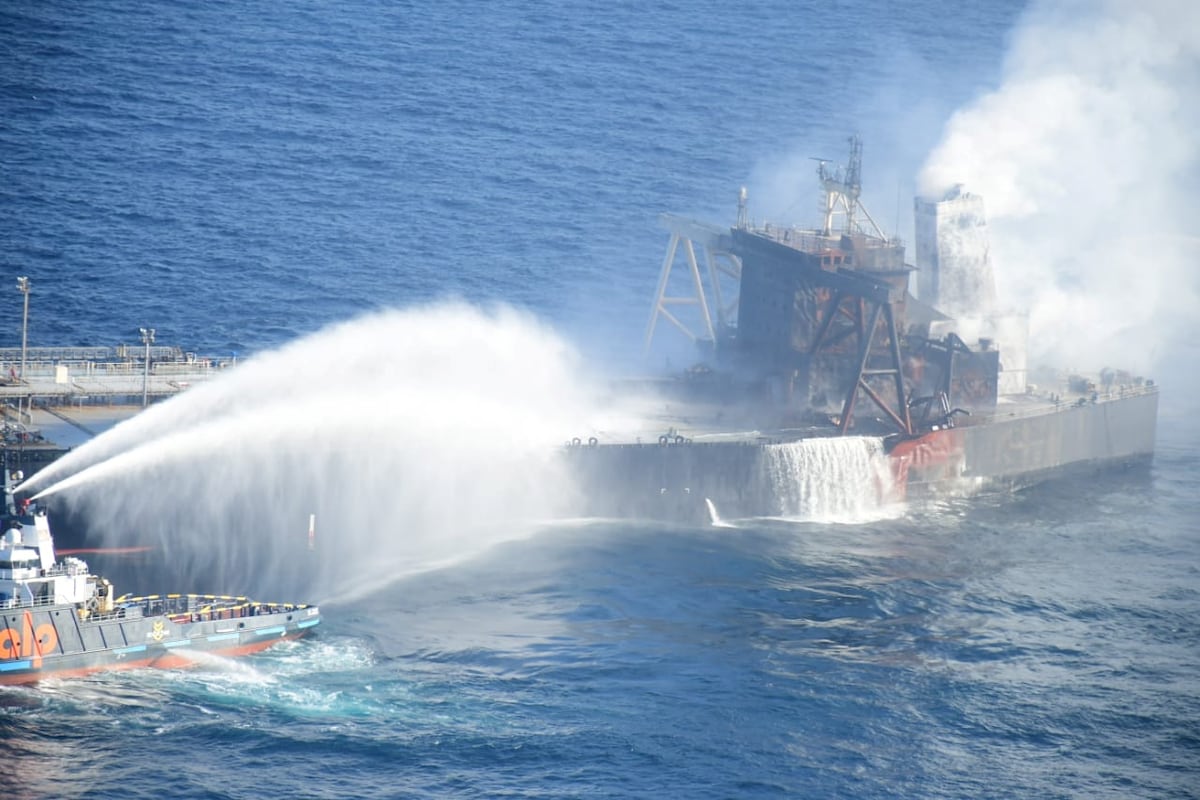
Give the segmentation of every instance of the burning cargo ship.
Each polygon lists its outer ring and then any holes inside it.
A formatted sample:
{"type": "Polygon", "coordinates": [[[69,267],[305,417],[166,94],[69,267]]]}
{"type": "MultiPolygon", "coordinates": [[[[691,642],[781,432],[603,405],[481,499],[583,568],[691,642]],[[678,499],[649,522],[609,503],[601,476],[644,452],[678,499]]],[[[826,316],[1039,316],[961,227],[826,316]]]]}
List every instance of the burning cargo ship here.
{"type": "Polygon", "coordinates": [[[823,219],[816,229],[750,223],[743,189],[735,226],[724,228],[667,215],[662,218],[671,235],[646,333],[647,350],[660,321],[675,326],[700,346],[705,360],[682,375],[655,381],[660,430],[588,439],[591,446],[568,446],[568,458],[583,487],[587,514],[705,519],[716,509],[724,516],[801,515],[830,484],[874,495],[879,503],[932,493],[960,493],[1028,485],[1064,471],[1145,460],[1153,454],[1158,396],[1152,381],[1110,368],[1093,377],[1039,373],[1034,381],[1026,362],[1028,318],[998,311],[983,199],[957,187],[938,199],[915,199],[916,267],[906,263],[904,243],[883,233],[860,202],[862,142],[854,136],[845,166],[819,161],[823,219]],[[682,250],[688,292],[671,296],[671,276],[682,250]],[[914,271],[920,300],[908,291],[914,271]],[[693,308],[691,325],[678,308],[693,308]]]}

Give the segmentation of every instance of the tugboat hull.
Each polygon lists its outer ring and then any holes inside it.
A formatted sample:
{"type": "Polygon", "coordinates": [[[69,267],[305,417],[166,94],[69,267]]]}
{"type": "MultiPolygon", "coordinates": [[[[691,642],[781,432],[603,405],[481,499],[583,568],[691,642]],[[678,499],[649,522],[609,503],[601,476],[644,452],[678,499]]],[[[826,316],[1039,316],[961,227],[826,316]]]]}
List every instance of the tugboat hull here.
{"type": "Polygon", "coordinates": [[[196,611],[135,616],[143,604],[157,602],[165,608],[168,602],[152,598],[122,607],[115,613],[100,615],[83,614],[73,605],[0,610],[0,684],[33,683],[45,678],[79,676],[103,670],[148,667],[176,668],[196,665],[199,654],[238,656],[258,652],[279,642],[303,636],[321,620],[316,606],[270,606],[246,603],[204,611],[193,601],[196,611]]]}

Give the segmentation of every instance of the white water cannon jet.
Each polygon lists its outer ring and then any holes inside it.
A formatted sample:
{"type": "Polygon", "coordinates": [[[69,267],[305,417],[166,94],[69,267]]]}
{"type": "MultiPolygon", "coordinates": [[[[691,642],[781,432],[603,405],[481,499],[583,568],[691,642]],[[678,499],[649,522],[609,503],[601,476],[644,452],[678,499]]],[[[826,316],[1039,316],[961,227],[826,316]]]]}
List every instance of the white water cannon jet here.
{"type": "Polygon", "coordinates": [[[160,404],[86,444],[28,483],[40,498],[55,495],[107,546],[124,544],[120,537],[134,535],[155,545],[179,570],[195,575],[222,575],[230,585],[248,584],[278,592],[339,596],[434,565],[470,556],[499,541],[529,535],[573,498],[576,489],[557,458],[563,431],[599,427],[590,421],[614,414],[611,401],[584,380],[572,347],[531,318],[507,309],[484,311],[456,303],[376,314],[323,331],[246,362],[236,370],[160,404]],[[338,559],[314,559],[317,515],[338,547],[338,559]],[[308,516],[308,546],[296,546],[296,528],[308,516]]]}

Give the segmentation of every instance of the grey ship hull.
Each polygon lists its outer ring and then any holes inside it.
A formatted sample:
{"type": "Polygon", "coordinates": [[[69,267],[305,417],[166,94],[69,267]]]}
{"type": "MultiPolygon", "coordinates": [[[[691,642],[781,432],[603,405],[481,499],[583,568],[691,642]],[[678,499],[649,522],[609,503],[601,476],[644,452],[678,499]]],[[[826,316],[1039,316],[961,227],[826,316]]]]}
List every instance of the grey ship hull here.
{"type": "MultiPolygon", "coordinates": [[[[945,428],[909,438],[890,437],[879,444],[881,458],[886,458],[888,479],[877,485],[885,502],[942,494],[966,494],[1027,486],[1070,471],[1096,469],[1149,460],[1154,450],[1158,395],[1152,388],[1135,392],[1068,404],[1044,404],[1005,411],[952,428],[945,428]]],[[[788,485],[789,476],[779,474],[777,450],[790,443],[768,436],[752,440],[655,444],[623,443],[568,447],[563,455],[580,488],[580,513],[591,516],[634,517],[698,522],[708,520],[715,508],[725,518],[786,514],[785,501],[803,488],[788,485]]]]}

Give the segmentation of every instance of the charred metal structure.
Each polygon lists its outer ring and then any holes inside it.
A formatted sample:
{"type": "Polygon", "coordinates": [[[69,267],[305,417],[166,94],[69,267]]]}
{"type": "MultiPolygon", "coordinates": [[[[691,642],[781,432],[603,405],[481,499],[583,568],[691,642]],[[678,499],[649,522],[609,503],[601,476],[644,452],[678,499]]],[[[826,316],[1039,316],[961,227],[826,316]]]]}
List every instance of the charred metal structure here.
{"type": "MultiPolygon", "coordinates": [[[[694,340],[711,343],[716,368],[742,382],[748,394],[759,393],[764,416],[777,415],[779,424],[828,419],[839,434],[887,432],[910,436],[953,417],[952,412],[986,412],[995,408],[1000,380],[1000,355],[987,344],[973,349],[953,330],[933,337],[938,324],[951,319],[913,297],[908,289],[915,267],[906,264],[904,243],[883,235],[859,201],[862,143],[854,136],[848,164],[835,170],[822,160],[817,171],[824,193],[822,226],[815,230],[769,225],[749,225],[743,192],[737,227],[721,234],[693,223],[688,229],[667,218],[676,235],[663,270],[647,336],[647,346],[661,314],[688,333],[666,304],[691,302],[700,309],[702,333],[694,340]],[[678,239],[698,230],[705,234],[701,244],[707,256],[713,249],[735,264],[738,283],[736,322],[711,319],[691,240],[685,240],[695,286],[694,297],[667,298],[665,292],[678,239]],[[839,231],[834,222],[840,213],[845,223],[839,231]],[[867,229],[858,224],[860,217],[870,221],[867,229]]],[[[710,270],[711,283],[721,295],[716,271],[710,270]]],[[[969,293],[961,290],[955,296],[969,303],[969,293]]],[[[936,225],[925,230],[937,240],[936,225]]],[[[926,249],[936,258],[936,243],[926,249]]]]}
{"type": "Polygon", "coordinates": [[[853,136],[848,161],[841,168],[819,159],[822,222],[814,228],[751,223],[743,189],[734,228],[724,228],[671,216],[662,219],[671,234],[646,332],[647,351],[660,321],[668,322],[698,345],[704,363],[655,385],[673,411],[662,419],[665,433],[616,441],[605,431],[570,459],[588,488],[591,512],[675,516],[706,501],[738,514],[774,513],[772,493],[790,490],[768,475],[774,448],[842,436],[881,438],[895,492],[1022,484],[1066,468],[1145,459],[1153,452],[1158,392],[1151,381],[1111,370],[1102,393],[1088,378],[1051,374],[1031,384],[1026,366],[1027,320],[1020,314],[999,314],[982,199],[956,186],[942,197],[915,200],[917,265],[907,264],[903,242],[885,235],[861,203],[862,143],[853,136]],[[678,253],[686,255],[684,291],[671,294],[678,253]],[[909,292],[914,272],[921,299],[909,292]]]}

